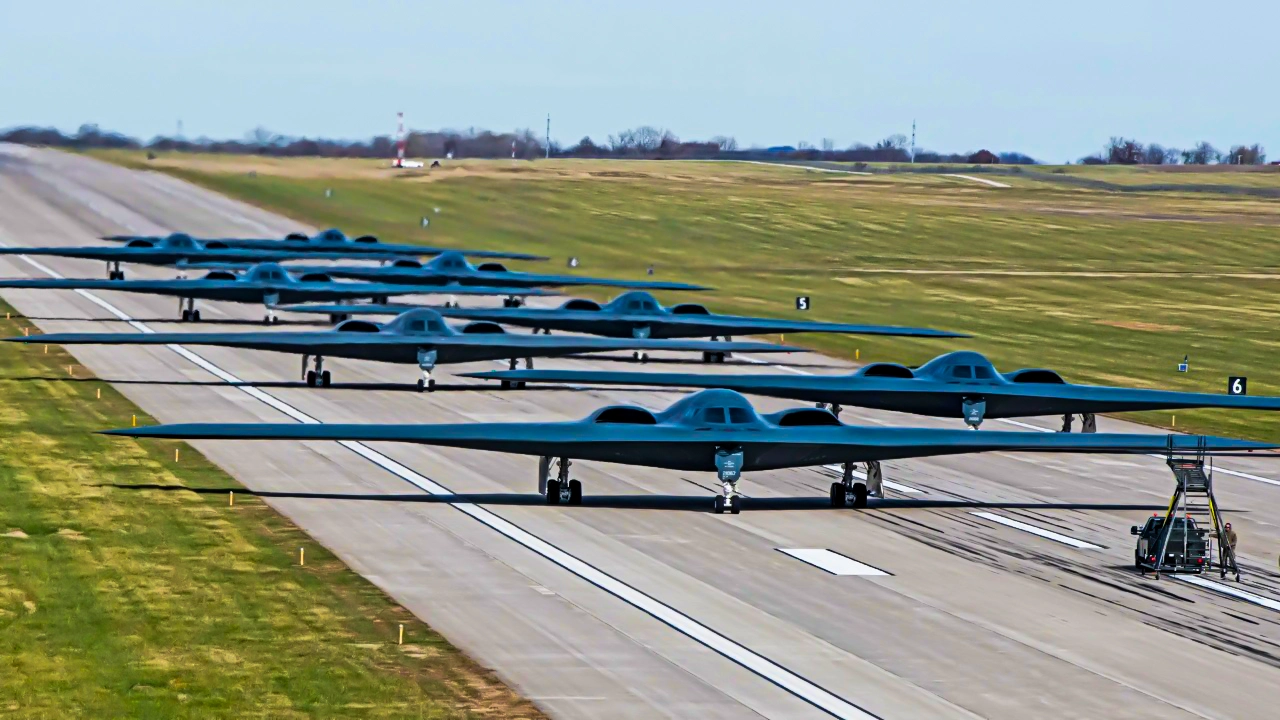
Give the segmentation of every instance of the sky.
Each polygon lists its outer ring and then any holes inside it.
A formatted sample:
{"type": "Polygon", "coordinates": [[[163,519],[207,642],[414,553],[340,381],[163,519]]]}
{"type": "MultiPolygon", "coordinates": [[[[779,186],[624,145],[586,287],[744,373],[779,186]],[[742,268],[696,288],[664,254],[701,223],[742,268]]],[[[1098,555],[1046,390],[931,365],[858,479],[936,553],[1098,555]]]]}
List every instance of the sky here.
{"type": "Polygon", "coordinates": [[[0,128],[32,124],[73,130],[86,121],[142,138],[175,133],[180,119],[187,137],[239,138],[258,125],[286,135],[356,138],[395,133],[395,112],[404,111],[410,128],[534,129],[540,136],[550,112],[553,139],[568,145],[587,135],[598,141],[625,128],[653,124],[688,140],[733,135],[742,147],[834,141],[838,148],[910,131],[916,121],[918,146],[939,151],[1021,151],[1047,162],[1065,162],[1098,151],[1112,134],[1184,148],[1204,139],[1221,148],[1259,142],[1280,159],[1280,2],[1242,1],[929,2],[658,0],[632,4],[608,0],[418,2],[303,0],[156,0],[30,2],[0,0],[0,128]]]}

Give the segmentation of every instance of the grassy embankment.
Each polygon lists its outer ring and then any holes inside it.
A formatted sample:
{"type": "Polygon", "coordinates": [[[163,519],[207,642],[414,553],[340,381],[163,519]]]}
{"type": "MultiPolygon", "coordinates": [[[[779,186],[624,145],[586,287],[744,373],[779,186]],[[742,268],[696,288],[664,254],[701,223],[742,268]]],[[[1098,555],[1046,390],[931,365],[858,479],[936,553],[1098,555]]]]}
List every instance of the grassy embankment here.
{"type": "MultiPolygon", "coordinates": [[[[1277,308],[1280,268],[1273,251],[1280,231],[1280,204],[1271,199],[1212,193],[1111,193],[1001,176],[1014,187],[999,189],[929,174],[844,175],[748,164],[623,161],[466,161],[438,170],[395,171],[371,161],[165,155],[148,163],[137,153],[108,155],[115,162],[159,169],[316,226],[336,226],[397,241],[535,251],[556,257],[550,268],[563,271],[566,256],[580,257],[579,273],[640,277],[652,262],[659,278],[705,282],[721,290],[695,298],[717,311],[792,316],[795,295],[813,296],[812,319],[921,325],[972,332],[975,339],[956,342],[792,335],[787,340],[845,356],[916,363],[952,348],[971,348],[987,353],[1004,371],[1027,366],[1056,368],[1073,381],[1222,392],[1228,375],[1248,375],[1251,392],[1280,394],[1280,372],[1273,360],[1280,338],[1277,308]],[[1192,373],[1174,372],[1184,354],[1191,358],[1192,373]],[[418,227],[423,214],[432,218],[430,230],[418,227]]],[[[1280,416],[1193,410],[1177,414],[1177,428],[1280,440],[1280,416]]],[[[1246,174],[1201,172],[1199,181],[1229,185],[1246,174]]],[[[1157,425],[1170,423],[1168,413],[1147,413],[1135,418],[1157,425]]],[[[1248,182],[1280,181],[1280,176],[1260,172],[1248,182]]],[[[608,292],[584,290],[582,294],[607,298],[608,292]]]]}
{"type": "MultiPolygon", "coordinates": [[[[0,343],[0,602],[0,715],[27,717],[300,717],[304,716],[439,717],[531,717],[537,711],[263,503],[242,493],[210,495],[114,487],[153,483],[233,490],[240,486],[185,444],[129,441],[92,434],[101,429],[153,422],[107,384],[96,380],[59,348],[0,343]],[[405,624],[405,645],[397,645],[399,624],[405,624]],[[298,548],[305,548],[305,566],[298,566],[298,548]]],[[[0,336],[21,335],[22,319],[0,320],[0,336]]]]}

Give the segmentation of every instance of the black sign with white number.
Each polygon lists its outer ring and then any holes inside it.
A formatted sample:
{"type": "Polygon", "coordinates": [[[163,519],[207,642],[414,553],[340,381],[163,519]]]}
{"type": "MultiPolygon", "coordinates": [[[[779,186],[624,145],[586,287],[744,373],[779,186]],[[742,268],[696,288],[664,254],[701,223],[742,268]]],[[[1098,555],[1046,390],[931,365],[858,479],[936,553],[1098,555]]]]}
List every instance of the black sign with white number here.
{"type": "Polygon", "coordinates": [[[1230,376],[1228,380],[1227,395],[1247,395],[1247,377],[1239,376],[1230,376]]]}
{"type": "Polygon", "coordinates": [[[796,309],[800,311],[809,311],[811,302],[809,296],[797,296],[795,302],[796,309]]]}

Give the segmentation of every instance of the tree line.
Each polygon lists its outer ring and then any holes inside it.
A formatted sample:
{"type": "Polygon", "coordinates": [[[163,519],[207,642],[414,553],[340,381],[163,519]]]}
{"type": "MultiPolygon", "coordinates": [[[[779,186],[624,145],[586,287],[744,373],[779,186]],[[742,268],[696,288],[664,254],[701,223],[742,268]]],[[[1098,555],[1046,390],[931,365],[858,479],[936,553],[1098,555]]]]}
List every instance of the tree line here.
{"type": "Polygon", "coordinates": [[[1179,149],[1155,143],[1144,144],[1130,138],[1112,136],[1101,152],[1080,159],[1081,164],[1162,165],[1170,164],[1203,165],[1213,164],[1258,165],[1267,163],[1265,148],[1259,144],[1232,146],[1228,152],[1221,152],[1210,143],[1203,141],[1190,148],[1179,149]]]}
{"type": "MultiPolygon", "coordinates": [[[[823,139],[819,148],[804,142],[793,145],[742,148],[733,137],[717,136],[705,141],[684,141],[668,130],[647,125],[612,133],[600,143],[587,136],[567,147],[552,140],[549,156],[573,158],[722,159],[753,159],[873,162],[910,162],[913,158],[905,135],[892,135],[873,144],[856,143],[839,150],[831,139],[823,139]]],[[[0,133],[0,142],[84,149],[106,148],[185,152],[362,158],[393,158],[396,154],[396,139],[385,135],[358,141],[291,137],[258,127],[240,139],[184,138],[160,135],[145,142],[118,132],[104,131],[94,124],[86,124],[70,135],[53,128],[18,127],[0,133]]],[[[406,156],[421,158],[450,157],[534,159],[548,155],[545,141],[529,129],[503,133],[469,127],[465,130],[413,131],[406,135],[406,156]]],[[[948,154],[919,149],[914,155],[917,162],[1001,163],[1034,164],[1035,159],[1018,152],[993,153],[987,150],[948,154]]]]}

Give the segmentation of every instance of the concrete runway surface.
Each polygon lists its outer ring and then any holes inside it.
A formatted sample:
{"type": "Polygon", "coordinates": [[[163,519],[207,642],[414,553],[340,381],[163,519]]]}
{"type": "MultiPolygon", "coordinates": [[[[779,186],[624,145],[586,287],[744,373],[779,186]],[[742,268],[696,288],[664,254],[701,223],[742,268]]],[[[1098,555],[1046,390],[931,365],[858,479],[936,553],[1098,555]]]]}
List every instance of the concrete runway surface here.
{"type": "MultiPolygon", "coordinates": [[[[536,498],[536,458],[380,444],[205,442],[194,445],[251,489],[344,496],[276,497],[269,502],[349,564],[553,716],[562,718],[749,717],[1009,718],[1274,717],[1280,704],[1280,527],[1280,462],[1239,458],[1219,463],[1218,496],[1240,534],[1245,583],[1141,578],[1132,569],[1132,526],[1166,503],[1173,486],[1171,474],[1157,458],[989,455],[886,463],[889,500],[865,512],[825,508],[830,472],[819,468],[749,475],[741,487],[752,500],[741,516],[709,514],[715,477],[601,464],[575,464],[587,496],[583,507],[546,507],[536,498]],[[834,574],[781,550],[833,550],[803,555],[855,574],[834,574]],[[447,504],[431,495],[449,491],[477,494],[476,503],[447,504]],[[1020,504],[1097,504],[1093,507],[1009,507],[1020,504]]],[[[310,390],[299,381],[299,357],[214,348],[73,347],[77,359],[162,421],[446,422],[575,419],[604,404],[624,402],[664,408],[677,392],[622,389],[463,390],[451,374],[482,366],[446,366],[436,373],[444,388],[430,395],[412,392],[417,368],[329,359],[336,387],[310,390]]],[[[58,152],[0,145],[0,241],[10,245],[86,244],[108,232],[278,235],[307,227],[159,174],[137,172],[58,152]]],[[[180,325],[175,300],[108,292],[4,291],[4,297],[46,331],[128,331],[119,313],[157,330],[229,328],[223,324],[180,325]]],[[[2,276],[105,277],[103,265],[90,261],[9,257],[0,262],[2,276]]],[[[959,427],[954,423],[849,408],[845,421],[959,427]]],[[[262,307],[200,304],[205,320],[261,320],[262,307]]],[[[795,372],[838,373],[849,365],[814,355],[783,358],[795,372]]],[[[541,361],[539,367],[629,367],[614,359],[541,361]]],[[[169,270],[128,267],[130,277],[171,277],[169,270]]],[[[759,371],[760,365],[739,361],[704,371],[759,371]]],[[[1102,430],[1154,432],[1104,417],[1102,430]]],[[[768,411],[790,403],[756,399],[768,411]]],[[[1019,429],[996,421],[989,430],[1019,429]]]]}

